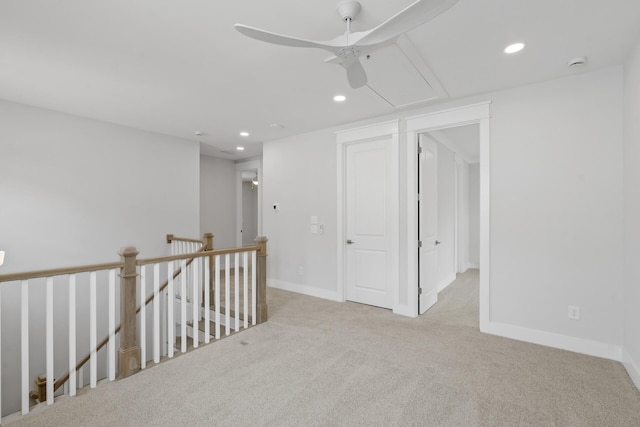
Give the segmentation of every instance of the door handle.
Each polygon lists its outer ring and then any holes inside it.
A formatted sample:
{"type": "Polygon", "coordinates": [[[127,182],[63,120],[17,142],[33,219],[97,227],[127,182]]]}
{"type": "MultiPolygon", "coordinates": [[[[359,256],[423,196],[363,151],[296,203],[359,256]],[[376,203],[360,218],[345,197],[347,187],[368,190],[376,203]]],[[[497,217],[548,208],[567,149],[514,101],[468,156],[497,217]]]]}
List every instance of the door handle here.
{"type": "Polygon", "coordinates": [[[436,240],[435,243],[435,245],[440,245],[441,243],[441,242],[436,240]]]}
{"type": "Polygon", "coordinates": [[[349,239],[345,242],[348,244],[354,244],[355,242],[350,239],[349,239]]]}

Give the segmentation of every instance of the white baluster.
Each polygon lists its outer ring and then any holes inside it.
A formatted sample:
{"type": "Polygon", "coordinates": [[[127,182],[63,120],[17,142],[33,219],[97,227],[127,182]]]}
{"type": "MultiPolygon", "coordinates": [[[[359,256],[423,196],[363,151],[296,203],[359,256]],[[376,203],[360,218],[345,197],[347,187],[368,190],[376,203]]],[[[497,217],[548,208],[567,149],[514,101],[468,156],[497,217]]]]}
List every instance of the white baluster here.
{"type": "Polygon", "coordinates": [[[209,257],[203,258],[204,278],[204,310],[205,332],[205,343],[209,344],[210,340],[210,289],[209,284],[210,280],[209,257]]]}
{"type": "Polygon", "coordinates": [[[28,281],[24,279],[21,283],[21,363],[22,403],[22,414],[24,415],[28,414],[30,401],[29,394],[29,302],[28,281]]]}
{"type": "Polygon", "coordinates": [[[159,296],[160,300],[160,352],[161,356],[167,356],[167,290],[165,287],[165,290],[161,291],[159,296]]]}
{"type": "Polygon", "coordinates": [[[215,339],[220,339],[220,256],[216,254],[215,259],[215,269],[214,292],[215,316],[215,339]]]}
{"type": "Polygon", "coordinates": [[[107,344],[109,381],[114,381],[116,377],[115,347],[115,284],[116,270],[112,268],[109,272],[109,286],[108,290],[109,294],[109,314],[108,318],[109,326],[109,339],[107,344]]]}
{"type": "MultiPolygon", "coordinates": [[[[187,285],[186,292],[183,296],[186,300],[187,302],[191,302],[191,293],[192,281],[191,279],[192,269],[190,268],[187,269],[182,272],[186,275],[186,279],[187,285]]],[[[189,250],[190,246],[189,242],[184,242],[184,250],[183,254],[185,254],[189,253],[189,250]]]]}
{"type": "Polygon", "coordinates": [[[199,288],[198,283],[198,264],[199,258],[194,258],[191,265],[192,273],[192,281],[193,279],[192,288],[193,293],[192,300],[192,316],[193,344],[194,348],[198,348],[199,344],[199,328],[198,321],[199,317],[198,288],[199,288]]]}
{"type": "Polygon", "coordinates": [[[234,279],[234,298],[235,320],[235,331],[238,331],[240,327],[240,308],[239,301],[240,297],[239,292],[239,281],[240,277],[239,260],[239,253],[235,253],[234,260],[234,272],[235,270],[234,279]]]}
{"type": "Polygon", "coordinates": [[[230,254],[226,254],[225,257],[225,335],[229,336],[230,332],[230,325],[231,321],[230,314],[230,268],[230,254]]]}
{"type": "Polygon", "coordinates": [[[153,339],[153,359],[156,364],[160,362],[160,294],[159,290],[160,284],[160,272],[159,268],[160,266],[157,262],[154,266],[154,300],[153,304],[154,308],[153,339]]]}
{"type": "Polygon", "coordinates": [[[1,370],[2,364],[2,345],[1,347],[2,338],[1,329],[2,331],[1,312],[2,303],[1,296],[2,292],[1,291],[1,286],[0,288],[0,419],[1,421],[2,409],[2,386],[1,388],[2,380],[1,370]]]}
{"type": "Polygon", "coordinates": [[[187,351],[187,310],[186,301],[187,293],[186,289],[187,281],[187,273],[186,260],[183,259],[181,262],[181,352],[184,353],[187,351]]]}
{"type": "Polygon", "coordinates": [[[248,290],[248,252],[243,252],[243,289],[244,293],[243,304],[243,313],[244,313],[243,317],[244,323],[243,327],[246,329],[248,326],[249,311],[248,304],[249,293],[248,290]]]}
{"type": "Polygon", "coordinates": [[[167,295],[168,293],[167,315],[168,347],[168,357],[171,358],[174,356],[175,332],[174,311],[175,298],[174,287],[174,265],[173,261],[168,263],[168,288],[167,295]]]}
{"type": "Polygon", "coordinates": [[[140,333],[141,369],[145,369],[147,357],[146,356],[146,306],[145,302],[146,298],[146,266],[142,265],[140,269],[140,333]]]}
{"type": "Polygon", "coordinates": [[[78,389],[82,389],[84,386],[84,372],[85,368],[83,367],[79,369],[78,374],[78,389]]]}
{"type": "Polygon", "coordinates": [[[54,373],[53,330],[53,277],[47,277],[46,280],[46,381],[47,405],[52,405],[54,400],[53,392],[54,384],[54,373]]]}
{"type": "Polygon", "coordinates": [[[97,354],[96,350],[97,342],[97,309],[96,302],[97,304],[96,285],[96,272],[94,271],[90,273],[90,387],[95,388],[97,384],[97,354]]]}
{"type": "Polygon", "coordinates": [[[252,251],[251,271],[252,301],[252,325],[256,325],[256,305],[257,307],[256,300],[256,251],[252,251]]]}
{"type": "Polygon", "coordinates": [[[197,281],[198,285],[197,286],[198,290],[197,294],[198,316],[198,320],[202,320],[203,318],[201,307],[203,305],[203,301],[200,300],[203,298],[203,286],[204,264],[204,259],[200,257],[196,259],[198,259],[197,275],[198,275],[197,281]]]}
{"type": "Polygon", "coordinates": [[[76,394],[77,383],[76,370],[76,274],[69,275],[69,324],[69,382],[69,396],[75,396],[76,394]]]}

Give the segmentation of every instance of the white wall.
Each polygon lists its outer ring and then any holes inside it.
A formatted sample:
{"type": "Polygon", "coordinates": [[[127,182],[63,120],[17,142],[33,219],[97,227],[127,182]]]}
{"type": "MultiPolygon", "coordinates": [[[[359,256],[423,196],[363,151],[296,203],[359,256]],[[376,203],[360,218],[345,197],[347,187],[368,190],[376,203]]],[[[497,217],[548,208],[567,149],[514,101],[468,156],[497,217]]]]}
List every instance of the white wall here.
{"type": "MultiPolygon", "coordinates": [[[[0,274],[30,270],[119,261],[120,247],[132,245],[137,247],[141,257],[153,257],[167,254],[166,233],[197,237],[199,218],[199,148],[197,143],[0,100],[0,241],[0,248],[8,253],[0,274]]],[[[18,409],[20,344],[19,335],[19,290],[16,283],[2,284],[2,341],[3,411],[5,415],[18,409]]],[[[44,286],[42,281],[30,280],[30,379],[44,372],[44,286]]],[[[84,356],[88,347],[88,285],[86,275],[79,275],[77,285],[78,317],[78,357],[84,356]]],[[[67,313],[67,286],[61,279],[54,282],[55,324],[65,325],[67,313]]],[[[55,336],[56,366],[64,366],[67,361],[67,339],[65,330],[55,336]]],[[[106,334],[106,308],[100,303],[98,327],[100,338],[106,334]]],[[[98,288],[98,302],[106,301],[106,286],[98,288]]],[[[103,351],[101,351],[99,375],[104,374],[103,351]]],[[[57,378],[66,370],[55,372],[57,378]]]]}
{"type": "Polygon", "coordinates": [[[268,285],[338,300],[336,277],[337,272],[336,253],[336,197],[337,192],[336,141],[334,133],[330,131],[320,131],[263,144],[263,201],[263,219],[264,235],[268,237],[268,285]],[[318,216],[319,223],[324,225],[324,234],[311,234],[310,229],[310,216],[318,216]],[[278,202],[281,210],[275,213],[271,206],[278,202]],[[304,273],[298,273],[301,266],[304,273]]]}
{"type": "Polygon", "coordinates": [[[622,68],[616,67],[590,73],[497,93],[493,96],[491,130],[491,321],[521,327],[516,333],[533,339],[526,329],[579,338],[573,344],[607,357],[617,357],[622,343],[621,293],[623,248],[622,203],[622,68]],[[569,304],[581,307],[581,319],[577,321],[566,318],[569,304]]]}
{"type": "Polygon", "coordinates": [[[638,267],[640,258],[640,108],[640,41],[630,56],[625,66],[624,81],[624,106],[625,110],[624,121],[624,203],[625,257],[625,264],[623,297],[624,305],[624,334],[625,364],[636,384],[640,389],[640,271],[638,267]]]}
{"type": "Polygon", "coordinates": [[[480,252],[480,184],[479,163],[468,164],[468,217],[469,221],[468,225],[469,235],[468,259],[470,268],[479,268],[480,252]]]}
{"type": "Polygon", "coordinates": [[[236,174],[235,165],[232,160],[217,158],[209,156],[200,156],[200,235],[207,232],[214,233],[214,248],[219,249],[235,247],[236,195],[236,174]]]}
{"type": "MultiPolygon", "coordinates": [[[[490,317],[496,333],[614,358],[618,357],[622,338],[621,294],[623,245],[622,218],[622,73],[620,66],[406,112],[405,117],[483,101],[491,100],[491,272],[490,317]],[[567,319],[567,305],[581,306],[581,321],[567,319]]],[[[319,209],[332,216],[336,209],[336,162],[335,135],[329,129],[266,144],[264,148],[265,209],[278,200],[283,208],[281,213],[264,212],[266,233],[272,241],[269,278],[287,282],[293,290],[319,295],[335,289],[335,235],[330,227],[321,242],[308,234],[308,216],[319,209]],[[298,277],[296,268],[303,263],[314,264],[304,277],[298,277]]],[[[345,129],[396,118],[398,114],[340,127],[345,129]]]]}
{"type": "Polygon", "coordinates": [[[2,273],[113,261],[119,260],[118,251],[122,246],[133,245],[141,251],[140,256],[154,257],[167,253],[166,234],[197,236],[199,219],[198,174],[199,147],[197,143],[4,101],[0,101],[0,245],[7,253],[2,273]]]}
{"type": "Polygon", "coordinates": [[[458,183],[458,215],[457,219],[458,223],[458,250],[456,272],[461,273],[465,272],[469,267],[469,190],[469,163],[460,159],[456,160],[458,183]]]}

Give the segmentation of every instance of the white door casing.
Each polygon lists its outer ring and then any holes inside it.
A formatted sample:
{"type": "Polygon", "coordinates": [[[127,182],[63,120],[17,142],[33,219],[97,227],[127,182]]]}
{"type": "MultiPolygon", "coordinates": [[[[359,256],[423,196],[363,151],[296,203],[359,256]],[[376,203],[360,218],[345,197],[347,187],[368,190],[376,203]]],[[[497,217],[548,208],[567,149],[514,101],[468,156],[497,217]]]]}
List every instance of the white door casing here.
{"type": "MultiPolygon", "coordinates": [[[[490,279],[491,275],[490,250],[490,187],[490,102],[483,102],[475,104],[468,105],[406,118],[406,128],[407,159],[406,164],[407,236],[418,236],[417,199],[417,151],[418,135],[430,131],[475,123],[479,124],[480,150],[480,277],[479,295],[480,330],[484,332],[488,331],[490,323],[490,279]]],[[[414,239],[407,239],[406,251],[407,257],[406,266],[408,299],[406,304],[399,304],[397,312],[413,317],[418,315],[418,249],[414,239]]]]}
{"type": "Polygon", "coordinates": [[[437,302],[438,252],[438,170],[438,145],[423,134],[419,134],[419,166],[418,170],[419,206],[419,280],[419,314],[422,314],[437,302]]]}
{"type": "MultiPolygon", "coordinates": [[[[242,173],[246,171],[253,171],[257,173],[259,184],[257,190],[258,190],[257,213],[257,235],[260,236],[262,235],[262,180],[262,160],[253,160],[235,164],[236,172],[236,220],[235,224],[236,230],[236,246],[240,248],[243,244],[242,231],[243,211],[242,182],[243,184],[242,173]]],[[[215,238],[214,240],[214,248],[215,246],[215,238]]]]}
{"type": "Polygon", "coordinates": [[[390,241],[393,231],[387,217],[387,209],[389,205],[389,196],[392,191],[389,184],[391,139],[387,137],[368,141],[349,144],[345,146],[346,170],[345,180],[346,188],[345,198],[346,214],[346,300],[392,309],[391,283],[393,279],[390,275],[391,253],[390,241]]]}

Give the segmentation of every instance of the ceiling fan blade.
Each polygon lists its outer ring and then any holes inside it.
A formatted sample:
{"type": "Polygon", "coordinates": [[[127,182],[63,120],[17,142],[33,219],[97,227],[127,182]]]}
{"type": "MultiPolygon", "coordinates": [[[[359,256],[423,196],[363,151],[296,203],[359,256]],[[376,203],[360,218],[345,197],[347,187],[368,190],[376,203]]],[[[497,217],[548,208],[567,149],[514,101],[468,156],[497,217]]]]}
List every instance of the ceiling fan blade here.
{"type": "Polygon", "coordinates": [[[294,47],[320,48],[333,52],[334,48],[330,45],[325,43],[302,39],[294,37],[279,34],[259,29],[241,24],[235,24],[234,28],[243,34],[254,39],[278,45],[294,47]]]}
{"type": "Polygon", "coordinates": [[[350,62],[341,64],[346,68],[348,80],[350,85],[353,89],[356,89],[366,85],[367,83],[367,76],[365,71],[362,65],[356,57],[353,61],[348,61],[350,62]]]}
{"type": "Polygon", "coordinates": [[[432,19],[447,10],[459,1],[457,0],[418,0],[384,22],[358,38],[356,44],[364,46],[375,45],[389,41],[397,37],[401,34],[414,28],[432,19]]]}

